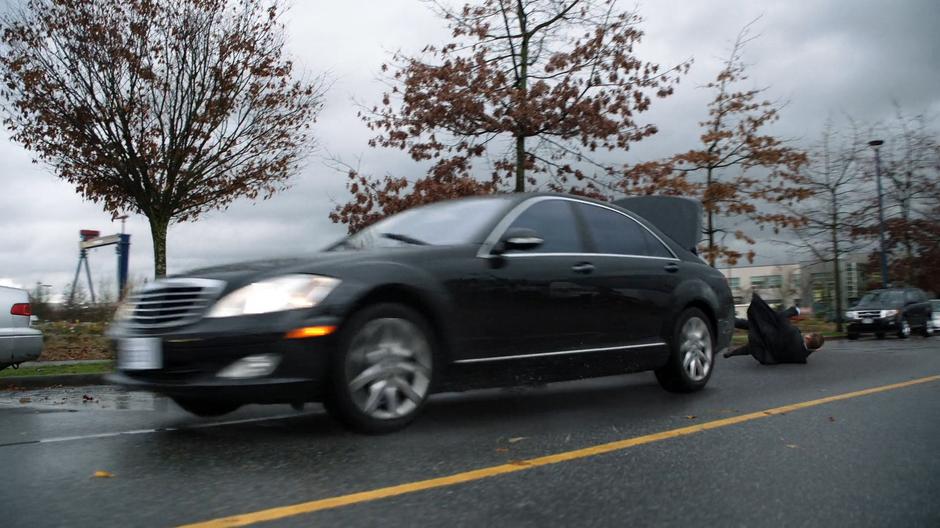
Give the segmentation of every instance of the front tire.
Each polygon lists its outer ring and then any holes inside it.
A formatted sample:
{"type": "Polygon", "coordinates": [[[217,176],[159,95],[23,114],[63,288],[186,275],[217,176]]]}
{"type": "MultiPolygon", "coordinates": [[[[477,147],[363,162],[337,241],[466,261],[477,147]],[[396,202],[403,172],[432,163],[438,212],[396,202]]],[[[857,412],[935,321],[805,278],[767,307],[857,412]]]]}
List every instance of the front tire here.
{"type": "Polygon", "coordinates": [[[434,369],[434,335],[428,323],[418,312],[404,305],[388,303],[370,306],[353,315],[343,328],[337,352],[331,363],[331,378],[326,407],[333,416],[352,430],[368,434],[388,433],[403,428],[415,419],[425,404],[430,391],[434,369]]]}
{"type": "Polygon", "coordinates": [[[904,339],[910,336],[911,332],[911,328],[910,324],[906,318],[901,318],[900,325],[897,334],[897,338],[904,339]]]}
{"type": "Polygon", "coordinates": [[[859,339],[859,334],[857,333],[848,333],[847,335],[847,339],[851,340],[855,340],[859,339]]]}
{"type": "Polygon", "coordinates": [[[176,404],[186,411],[197,416],[204,417],[215,417],[224,415],[232,412],[238,409],[242,405],[231,402],[182,398],[172,398],[176,404]]]}
{"type": "Polygon", "coordinates": [[[714,353],[715,341],[709,319],[699,308],[688,308],[679,315],[670,344],[671,351],[668,363],[654,372],[661,386],[667,391],[683,393],[692,392],[702,389],[708,382],[714,367],[714,353]]]}

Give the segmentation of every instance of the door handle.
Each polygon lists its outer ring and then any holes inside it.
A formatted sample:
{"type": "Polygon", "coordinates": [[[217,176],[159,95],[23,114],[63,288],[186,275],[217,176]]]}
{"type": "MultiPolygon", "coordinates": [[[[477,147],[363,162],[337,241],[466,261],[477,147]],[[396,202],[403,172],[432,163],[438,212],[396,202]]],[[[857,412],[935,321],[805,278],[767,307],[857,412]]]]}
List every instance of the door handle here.
{"type": "Polygon", "coordinates": [[[595,269],[594,265],[588,262],[583,262],[576,264],[571,268],[574,272],[578,273],[587,274],[591,273],[595,269]]]}
{"type": "Polygon", "coordinates": [[[679,270],[679,266],[675,263],[671,262],[672,263],[669,263],[664,266],[664,270],[668,272],[673,273],[677,272],[679,270]]]}

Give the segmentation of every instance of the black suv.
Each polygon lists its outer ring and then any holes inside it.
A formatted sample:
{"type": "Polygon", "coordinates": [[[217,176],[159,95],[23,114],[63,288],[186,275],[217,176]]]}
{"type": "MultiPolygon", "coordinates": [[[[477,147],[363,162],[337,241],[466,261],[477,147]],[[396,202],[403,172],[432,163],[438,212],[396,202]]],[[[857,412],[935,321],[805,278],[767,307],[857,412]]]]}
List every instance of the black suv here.
{"type": "Polygon", "coordinates": [[[870,291],[863,296],[856,305],[848,310],[845,315],[848,321],[847,338],[856,340],[861,334],[872,333],[879,339],[884,338],[887,333],[893,333],[900,338],[907,338],[916,327],[924,337],[931,335],[931,305],[926,294],[922,290],[915,288],[891,288],[870,291]]]}

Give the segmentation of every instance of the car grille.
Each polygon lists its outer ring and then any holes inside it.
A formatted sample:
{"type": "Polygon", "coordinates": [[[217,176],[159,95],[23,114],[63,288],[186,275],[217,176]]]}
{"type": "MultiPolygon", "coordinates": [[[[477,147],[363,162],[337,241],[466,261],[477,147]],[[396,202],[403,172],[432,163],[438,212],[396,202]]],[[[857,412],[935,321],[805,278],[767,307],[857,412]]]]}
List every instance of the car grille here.
{"type": "Polygon", "coordinates": [[[858,312],[858,317],[863,319],[870,318],[880,318],[881,314],[881,310],[862,310],[858,312]]]}
{"type": "Polygon", "coordinates": [[[218,296],[226,283],[222,281],[207,279],[168,279],[151,283],[129,297],[127,310],[131,314],[126,323],[133,328],[158,328],[184,325],[198,320],[218,296]]]}

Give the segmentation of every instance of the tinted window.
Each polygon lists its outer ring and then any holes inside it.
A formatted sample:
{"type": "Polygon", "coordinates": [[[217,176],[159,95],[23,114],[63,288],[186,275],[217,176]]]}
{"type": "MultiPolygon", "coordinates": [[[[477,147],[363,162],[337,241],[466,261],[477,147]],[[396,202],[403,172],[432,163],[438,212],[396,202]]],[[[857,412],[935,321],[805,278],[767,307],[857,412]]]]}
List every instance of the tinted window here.
{"type": "Polygon", "coordinates": [[[597,252],[608,254],[641,255],[671,257],[661,243],[642,226],[628,217],[606,208],[585,204],[578,204],[579,210],[584,218],[597,252]]]}
{"type": "Polygon", "coordinates": [[[527,208],[522,214],[513,221],[509,228],[525,228],[535,230],[544,240],[543,244],[533,251],[541,253],[579,253],[584,251],[582,246],[575,219],[569,202],[564,200],[544,200],[536,203],[527,208]]]}
{"type": "Polygon", "coordinates": [[[645,228],[641,230],[645,238],[648,252],[646,253],[651,256],[669,258],[674,258],[674,257],[664,244],[645,228]]]}
{"type": "Polygon", "coordinates": [[[927,298],[918,290],[912,289],[907,291],[907,302],[910,303],[914,302],[915,303],[924,301],[927,298]]]}
{"type": "Polygon", "coordinates": [[[876,305],[880,304],[885,305],[899,305],[903,303],[904,295],[902,291],[878,290],[865,294],[859,302],[859,305],[876,305]]]}
{"type": "Polygon", "coordinates": [[[392,216],[374,224],[351,236],[333,248],[337,250],[408,245],[410,240],[432,245],[453,245],[480,242],[485,235],[483,229],[493,221],[508,205],[509,197],[486,197],[441,202],[408,210],[392,216]]]}

